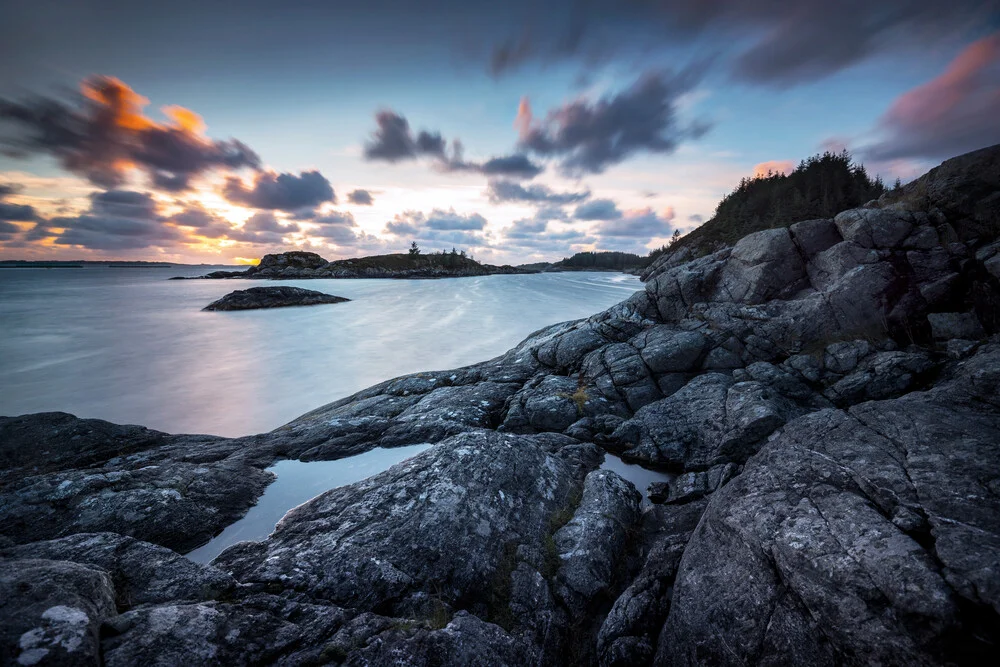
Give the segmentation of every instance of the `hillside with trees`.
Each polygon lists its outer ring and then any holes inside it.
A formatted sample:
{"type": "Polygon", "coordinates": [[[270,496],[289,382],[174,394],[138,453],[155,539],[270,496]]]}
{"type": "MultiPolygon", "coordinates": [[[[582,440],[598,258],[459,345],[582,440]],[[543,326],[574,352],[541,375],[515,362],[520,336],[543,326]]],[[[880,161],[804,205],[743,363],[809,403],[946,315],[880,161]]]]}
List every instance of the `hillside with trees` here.
{"type": "Polygon", "coordinates": [[[599,251],[595,252],[583,252],[577,253],[571,257],[563,259],[552,266],[552,270],[627,271],[631,269],[640,268],[648,264],[649,259],[633,253],[610,251],[599,251]]]}
{"type": "Polygon", "coordinates": [[[863,165],[854,163],[850,154],[846,150],[839,153],[826,152],[801,161],[794,171],[787,174],[773,173],[760,177],[742,179],[737,187],[720,201],[712,219],[674,242],[650,253],[649,262],[670,249],[687,247],[697,255],[705,254],[725,245],[730,245],[751,232],[784,226],[807,219],[832,217],[841,211],[861,205],[884,194],[888,190],[879,177],[871,178],[863,165]]]}

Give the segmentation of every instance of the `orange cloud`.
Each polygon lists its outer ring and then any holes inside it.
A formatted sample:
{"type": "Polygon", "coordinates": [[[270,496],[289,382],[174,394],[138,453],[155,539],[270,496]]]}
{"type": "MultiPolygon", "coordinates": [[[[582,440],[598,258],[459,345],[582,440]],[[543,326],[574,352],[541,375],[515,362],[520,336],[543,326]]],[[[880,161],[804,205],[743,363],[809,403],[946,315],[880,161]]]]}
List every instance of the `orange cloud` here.
{"type": "Polygon", "coordinates": [[[769,174],[787,174],[794,170],[795,166],[794,162],[790,160],[772,160],[756,164],[753,171],[754,178],[761,178],[765,177],[769,174]]]}
{"type": "Polygon", "coordinates": [[[35,98],[22,103],[0,100],[0,120],[7,120],[22,132],[9,141],[19,153],[48,153],[60,159],[66,169],[104,188],[119,187],[127,183],[130,170],[138,169],[146,173],[153,185],[161,189],[179,191],[188,189],[192,178],[212,169],[260,168],[260,158],[246,145],[236,140],[214,141],[204,137],[205,124],[199,115],[183,107],[167,106],[163,110],[169,121],[163,124],[146,116],[144,110],[148,100],[114,77],[97,76],[81,83],[82,105],[73,105],[57,99],[35,98]]]}

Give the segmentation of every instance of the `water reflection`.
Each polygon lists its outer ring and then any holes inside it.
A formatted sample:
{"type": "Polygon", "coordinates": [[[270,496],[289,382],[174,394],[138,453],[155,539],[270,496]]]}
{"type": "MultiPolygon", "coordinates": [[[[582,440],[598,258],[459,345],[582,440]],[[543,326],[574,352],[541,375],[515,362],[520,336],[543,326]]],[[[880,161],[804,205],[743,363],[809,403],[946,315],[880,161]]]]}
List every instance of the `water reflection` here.
{"type": "Polygon", "coordinates": [[[206,544],[188,553],[187,557],[195,562],[207,563],[236,542],[263,540],[272,532],[278,522],[288,511],[329,490],[366,479],[429,448],[428,443],[389,449],[377,448],[355,456],[333,461],[312,461],[284,460],[267,469],[277,476],[245,516],[228,527],[206,544]]]}

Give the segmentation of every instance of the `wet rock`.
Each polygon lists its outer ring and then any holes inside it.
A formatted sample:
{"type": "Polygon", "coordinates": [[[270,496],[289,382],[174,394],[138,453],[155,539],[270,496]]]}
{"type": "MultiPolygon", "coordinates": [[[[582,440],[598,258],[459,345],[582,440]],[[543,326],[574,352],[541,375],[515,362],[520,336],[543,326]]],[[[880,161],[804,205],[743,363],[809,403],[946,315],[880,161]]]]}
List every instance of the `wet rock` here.
{"type": "Polygon", "coordinates": [[[69,562],[30,558],[26,559],[0,559],[0,650],[0,661],[4,664],[31,665],[99,665],[101,660],[98,642],[98,631],[102,622],[115,615],[115,591],[109,576],[101,570],[69,562]]]}
{"type": "Polygon", "coordinates": [[[254,287],[243,290],[236,290],[209,304],[202,310],[211,311],[227,311],[330,304],[345,302],[349,299],[316,291],[287,286],[277,286],[275,287],[254,287]]]}

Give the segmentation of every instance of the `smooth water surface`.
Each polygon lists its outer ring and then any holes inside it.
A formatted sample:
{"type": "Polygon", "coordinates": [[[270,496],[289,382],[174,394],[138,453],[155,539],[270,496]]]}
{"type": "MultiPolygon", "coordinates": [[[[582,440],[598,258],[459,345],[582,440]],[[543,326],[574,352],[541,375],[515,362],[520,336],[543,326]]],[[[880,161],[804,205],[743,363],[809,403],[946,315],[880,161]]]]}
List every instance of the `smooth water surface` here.
{"type": "Polygon", "coordinates": [[[617,456],[606,451],[604,461],[600,468],[613,471],[632,483],[642,495],[641,506],[646,507],[652,505],[647,492],[648,486],[654,482],[670,482],[677,478],[674,474],[652,470],[636,464],[627,463],[617,456]]]}
{"type": "Polygon", "coordinates": [[[173,268],[0,269],[0,416],[56,410],[121,423],[134,423],[169,432],[208,433],[233,437],[270,430],[304,413],[386,379],[413,372],[447,369],[482,361],[501,354],[542,326],[592,315],[624,299],[642,286],[636,277],[618,273],[560,273],[425,280],[304,280],[288,281],[214,280],[168,281],[172,275],[203,275],[210,267],[173,268]],[[236,312],[202,312],[201,308],[232,290],[271,284],[293,285],[351,298],[350,303],[236,312]]]}
{"type": "Polygon", "coordinates": [[[245,516],[229,526],[206,544],[186,554],[189,559],[201,563],[208,563],[225,549],[238,542],[263,540],[271,533],[281,518],[290,510],[331,489],[357,482],[379,473],[427,449],[431,445],[419,444],[391,449],[377,448],[358,455],[338,460],[305,462],[294,460],[280,461],[268,469],[277,476],[245,516]]]}

